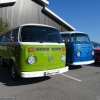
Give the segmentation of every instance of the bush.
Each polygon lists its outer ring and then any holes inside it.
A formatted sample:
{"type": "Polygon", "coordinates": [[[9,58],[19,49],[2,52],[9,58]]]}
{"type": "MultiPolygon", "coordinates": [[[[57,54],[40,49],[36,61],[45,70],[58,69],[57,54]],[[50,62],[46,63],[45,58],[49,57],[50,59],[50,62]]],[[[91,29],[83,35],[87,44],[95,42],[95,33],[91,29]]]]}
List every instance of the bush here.
{"type": "Polygon", "coordinates": [[[5,32],[9,30],[10,30],[10,26],[8,22],[7,23],[7,19],[5,22],[1,16],[0,18],[0,35],[5,32]]]}

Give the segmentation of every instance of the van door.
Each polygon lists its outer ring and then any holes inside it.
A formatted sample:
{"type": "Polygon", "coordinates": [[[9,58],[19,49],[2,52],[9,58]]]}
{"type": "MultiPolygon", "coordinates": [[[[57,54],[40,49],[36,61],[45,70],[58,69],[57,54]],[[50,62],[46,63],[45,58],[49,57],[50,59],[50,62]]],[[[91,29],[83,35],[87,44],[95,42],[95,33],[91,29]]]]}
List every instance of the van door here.
{"type": "Polygon", "coordinates": [[[7,56],[7,49],[6,45],[4,41],[5,41],[5,35],[6,34],[2,35],[2,38],[0,44],[1,54],[2,58],[8,57],[7,56]]]}
{"type": "Polygon", "coordinates": [[[0,57],[4,58],[2,57],[4,57],[4,52],[3,47],[4,49],[3,45],[4,47],[4,42],[3,44],[5,37],[6,36],[2,35],[0,37],[0,57]]]}
{"type": "Polygon", "coordinates": [[[9,45],[10,49],[9,52],[9,56],[13,61],[14,62],[17,64],[17,68],[19,66],[20,58],[20,53],[19,53],[21,49],[20,50],[20,45],[18,43],[18,34],[19,28],[15,28],[17,29],[12,30],[11,40],[10,43],[10,47],[9,45]]]}
{"type": "Polygon", "coordinates": [[[70,37],[71,39],[70,34],[61,34],[61,35],[66,47],[66,62],[70,63],[72,58],[72,51],[71,41],[70,37]]]}
{"type": "Polygon", "coordinates": [[[9,66],[10,62],[9,55],[8,49],[9,51],[9,43],[11,31],[7,32],[4,36],[6,37],[2,40],[3,51],[3,54],[5,59],[4,59],[7,65],[8,64],[9,66]]]}

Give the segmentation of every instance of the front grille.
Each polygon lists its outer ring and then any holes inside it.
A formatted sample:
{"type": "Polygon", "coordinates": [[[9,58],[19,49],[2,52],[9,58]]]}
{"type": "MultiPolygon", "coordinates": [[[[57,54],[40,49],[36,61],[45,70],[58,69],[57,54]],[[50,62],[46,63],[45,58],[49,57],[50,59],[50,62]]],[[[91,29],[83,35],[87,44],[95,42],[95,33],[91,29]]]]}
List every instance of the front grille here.
{"type": "Polygon", "coordinates": [[[83,49],[87,49],[89,47],[80,47],[83,49]]]}
{"type": "Polygon", "coordinates": [[[61,48],[51,48],[52,51],[61,51],[61,48]]]}
{"type": "Polygon", "coordinates": [[[92,49],[92,47],[91,47],[81,47],[81,49],[89,49],[87,48],[92,49]]]}
{"type": "Polygon", "coordinates": [[[35,48],[35,51],[61,51],[63,49],[59,48],[35,48]]]}
{"type": "Polygon", "coordinates": [[[50,48],[35,48],[35,51],[50,51],[50,48]]]}

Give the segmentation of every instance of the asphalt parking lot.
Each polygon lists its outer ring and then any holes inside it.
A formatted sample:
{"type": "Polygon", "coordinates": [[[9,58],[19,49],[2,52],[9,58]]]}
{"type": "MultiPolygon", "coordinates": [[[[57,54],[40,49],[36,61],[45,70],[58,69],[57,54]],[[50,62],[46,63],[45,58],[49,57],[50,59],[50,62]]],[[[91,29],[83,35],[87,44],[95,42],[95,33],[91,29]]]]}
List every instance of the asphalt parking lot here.
{"type": "Polygon", "coordinates": [[[65,73],[60,75],[57,75],[49,77],[33,78],[27,79],[23,79],[19,80],[16,82],[12,81],[10,75],[10,71],[8,67],[4,67],[0,68],[0,100],[100,100],[100,63],[96,64],[93,64],[85,66],[68,66],[70,67],[68,72],[65,73]]]}

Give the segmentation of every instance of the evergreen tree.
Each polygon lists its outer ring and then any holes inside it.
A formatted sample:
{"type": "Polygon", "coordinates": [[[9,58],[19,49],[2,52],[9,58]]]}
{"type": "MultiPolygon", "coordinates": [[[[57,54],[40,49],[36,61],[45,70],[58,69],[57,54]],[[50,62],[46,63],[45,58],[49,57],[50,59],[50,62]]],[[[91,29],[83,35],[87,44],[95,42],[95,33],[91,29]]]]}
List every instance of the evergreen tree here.
{"type": "Polygon", "coordinates": [[[9,30],[10,30],[10,26],[8,22],[7,23],[7,19],[5,22],[1,16],[0,18],[0,35],[5,32],[9,30]]]}

